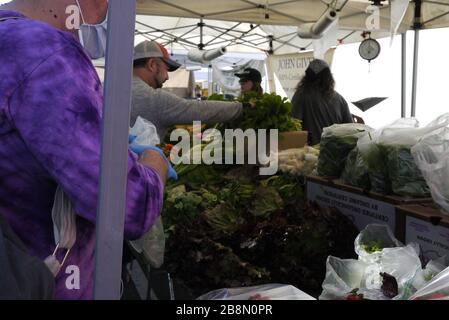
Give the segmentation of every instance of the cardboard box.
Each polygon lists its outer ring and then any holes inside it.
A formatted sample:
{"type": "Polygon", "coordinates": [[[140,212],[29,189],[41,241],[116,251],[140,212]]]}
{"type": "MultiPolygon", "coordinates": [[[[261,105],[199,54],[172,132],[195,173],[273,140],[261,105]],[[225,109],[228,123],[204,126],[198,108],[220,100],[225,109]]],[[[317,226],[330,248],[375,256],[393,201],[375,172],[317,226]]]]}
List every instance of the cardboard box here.
{"type": "Polygon", "coordinates": [[[398,218],[399,224],[403,226],[399,231],[399,239],[406,244],[413,242],[420,244],[422,258],[425,263],[430,260],[436,259],[445,255],[449,256],[449,215],[445,214],[432,203],[421,204],[397,206],[398,218]]]}
{"type": "Polygon", "coordinates": [[[278,148],[279,151],[294,148],[300,148],[304,147],[307,143],[308,136],[308,132],[306,131],[293,131],[289,132],[285,132],[279,133],[278,148]]]}
{"type": "Polygon", "coordinates": [[[349,218],[360,231],[364,229],[369,224],[375,223],[387,225],[400,241],[401,230],[402,226],[397,217],[396,207],[399,205],[411,204],[416,203],[431,202],[431,198],[419,199],[405,198],[401,197],[368,192],[359,188],[354,187],[343,184],[341,181],[330,178],[311,176],[306,177],[307,185],[306,189],[308,200],[317,202],[321,206],[336,208],[349,218]]]}

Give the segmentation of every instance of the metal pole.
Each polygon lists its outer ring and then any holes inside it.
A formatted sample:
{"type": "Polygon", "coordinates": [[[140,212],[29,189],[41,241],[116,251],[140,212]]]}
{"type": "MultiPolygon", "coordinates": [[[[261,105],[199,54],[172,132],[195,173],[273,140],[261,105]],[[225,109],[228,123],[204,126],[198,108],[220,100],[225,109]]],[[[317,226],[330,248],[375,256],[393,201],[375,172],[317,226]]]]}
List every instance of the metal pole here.
{"type": "Polygon", "coordinates": [[[415,117],[416,113],[416,102],[417,84],[418,64],[419,43],[419,29],[417,29],[416,31],[415,29],[414,44],[413,72],[412,89],[412,96],[411,113],[411,117],[415,117]]]}
{"type": "Polygon", "coordinates": [[[126,188],[128,157],[128,139],[131,93],[132,68],[136,1],[110,0],[108,14],[108,34],[104,94],[104,101],[100,176],[96,229],[96,242],[94,284],[94,298],[99,300],[112,299],[120,299],[124,221],[124,215],[126,203],[126,188]]]}
{"type": "Polygon", "coordinates": [[[402,56],[401,63],[402,61],[401,78],[402,78],[401,83],[401,117],[404,118],[406,117],[406,63],[407,43],[406,32],[404,32],[401,37],[402,43],[402,56]]]}
{"type": "Polygon", "coordinates": [[[415,0],[415,10],[414,23],[413,27],[415,31],[414,42],[414,48],[413,69],[412,90],[411,113],[411,117],[416,117],[416,101],[417,87],[418,65],[419,41],[419,32],[422,26],[421,21],[421,10],[422,0],[415,0]]]}
{"type": "Polygon", "coordinates": [[[203,42],[203,29],[205,24],[203,23],[203,19],[201,16],[200,20],[200,24],[199,22],[198,26],[200,29],[200,43],[198,45],[199,50],[203,50],[205,46],[203,42]]]}

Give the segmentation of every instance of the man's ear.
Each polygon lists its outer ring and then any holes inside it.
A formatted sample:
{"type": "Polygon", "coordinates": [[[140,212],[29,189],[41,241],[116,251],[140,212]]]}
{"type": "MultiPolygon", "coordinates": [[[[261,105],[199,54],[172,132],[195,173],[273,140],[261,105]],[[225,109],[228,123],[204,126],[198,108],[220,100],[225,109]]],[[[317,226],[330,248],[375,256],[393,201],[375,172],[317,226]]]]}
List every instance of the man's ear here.
{"type": "Polygon", "coordinates": [[[153,72],[155,71],[157,67],[157,63],[156,59],[151,58],[147,60],[146,66],[147,70],[151,71],[149,72],[153,72]]]}

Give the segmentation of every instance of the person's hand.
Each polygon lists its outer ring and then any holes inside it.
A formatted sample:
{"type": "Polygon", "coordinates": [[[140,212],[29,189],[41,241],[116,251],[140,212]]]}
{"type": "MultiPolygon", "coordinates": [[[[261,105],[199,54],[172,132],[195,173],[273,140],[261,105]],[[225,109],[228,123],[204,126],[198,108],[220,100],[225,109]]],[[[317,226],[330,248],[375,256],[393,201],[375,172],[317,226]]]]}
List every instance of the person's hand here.
{"type": "Polygon", "coordinates": [[[154,146],[146,145],[141,145],[134,143],[135,137],[132,139],[131,135],[129,135],[129,141],[131,142],[129,146],[129,149],[136,153],[137,155],[141,156],[144,151],[148,150],[152,150],[158,152],[165,161],[167,165],[167,175],[168,179],[178,180],[178,177],[176,172],[171,165],[170,161],[168,160],[163,152],[160,148],[154,146]]]}
{"type": "Polygon", "coordinates": [[[131,134],[130,133],[128,137],[129,143],[130,144],[134,142],[134,140],[138,137],[135,135],[131,134]]]}
{"type": "Polygon", "coordinates": [[[249,108],[253,109],[256,108],[256,100],[252,99],[250,101],[246,102],[243,102],[242,104],[244,109],[245,108],[249,108]]]}

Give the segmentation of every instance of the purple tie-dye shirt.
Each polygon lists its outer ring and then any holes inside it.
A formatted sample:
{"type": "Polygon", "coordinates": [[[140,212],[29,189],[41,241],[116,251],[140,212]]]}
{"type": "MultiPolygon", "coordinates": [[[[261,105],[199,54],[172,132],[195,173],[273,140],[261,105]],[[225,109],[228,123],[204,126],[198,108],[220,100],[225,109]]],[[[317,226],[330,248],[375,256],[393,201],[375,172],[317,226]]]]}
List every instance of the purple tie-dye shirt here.
{"type": "MultiPolygon", "coordinates": [[[[57,278],[55,299],[92,299],[93,265],[95,241],[95,224],[99,175],[102,105],[102,88],[94,67],[79,42],[70,34],[62,32],[46,24],[28,19],[16,12],[0,10],[0,214],[5,217],[28,248],[30,253],[43,259],[52,254],[55,247],[51,212],[56,185],[60,184],[70,198],[77,213],[77,237],[76,242],[57,278]],[[80,288],[77,289],[71,273],[66,274],[67,266],[76,265],[80,271],[80,288]]],[[[136,239],[151,227],[161,210],[163,199],[163,186],[159,175],[153,170],[137,163],[136,155],[129,151],[125,225],[125,238],[136,239]]],[[[60,250],[57,260],[62,261],[65,252],[60,250]]]]}

